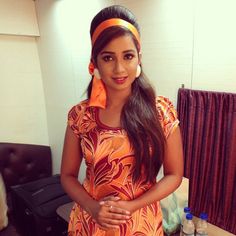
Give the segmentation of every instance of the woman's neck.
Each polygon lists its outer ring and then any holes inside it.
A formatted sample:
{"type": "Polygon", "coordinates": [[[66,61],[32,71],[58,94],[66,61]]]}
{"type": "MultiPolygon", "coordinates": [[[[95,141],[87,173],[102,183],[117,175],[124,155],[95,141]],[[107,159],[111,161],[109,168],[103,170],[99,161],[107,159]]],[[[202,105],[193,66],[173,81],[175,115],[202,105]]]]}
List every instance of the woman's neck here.
{"type": "Polygon", "coordinates": [[[130,95],[130,91],[107,91],[107,107],[108,109],[111,108],[123,107],[123,106],[130,95]]]}

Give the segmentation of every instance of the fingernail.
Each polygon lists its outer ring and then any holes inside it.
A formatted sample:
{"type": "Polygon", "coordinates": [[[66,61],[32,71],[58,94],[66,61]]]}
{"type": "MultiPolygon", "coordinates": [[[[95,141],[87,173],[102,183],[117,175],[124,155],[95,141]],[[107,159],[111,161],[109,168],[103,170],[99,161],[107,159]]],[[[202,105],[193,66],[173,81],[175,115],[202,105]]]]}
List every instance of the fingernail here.
{"type": "Polygon", "coordinates": [[[104,201],[100,201],[99,203],[100,205],[104,205],[106,203],[104,201]]]}

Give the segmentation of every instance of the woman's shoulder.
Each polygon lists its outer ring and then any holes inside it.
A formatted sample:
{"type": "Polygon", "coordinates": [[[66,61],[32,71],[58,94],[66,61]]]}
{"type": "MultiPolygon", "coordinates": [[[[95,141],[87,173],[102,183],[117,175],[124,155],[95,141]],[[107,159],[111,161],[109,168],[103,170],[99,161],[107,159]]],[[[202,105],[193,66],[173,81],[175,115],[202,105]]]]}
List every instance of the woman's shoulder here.
{"type": "Polygon", "coordinates": [[[71,108],[68,113],[68,120],[71,121],[75,121],[81,118],[85,113],[88,107],[88,100],[84,100],[75,105],[71,107],[71,108]]]}
{"type": "Polygon", "coordinates": [[[164,111],[174,107],[173,103],[170,100],[170,99],[164,96],[157,96],[156,99],[156,105],[158,110],[160,111],[164,111]]]}
{"type": "Polygon", "coordinates": [[[69,111],[68,114],[68,124],[72,129],[76,135],[78,135],[84,132],[85,128],[84,123],[88,124],[85,126],[87,127],[91,122],[92,113],[91,111],[91,107],[89,107],[89,103],[88,99],[86,99],[73,106],[69,111]]]}
{"type": "Polygon", "coordinates": [[[69,116],[73,116],[74,117],[84,113],[88,108],[88,107],[89,102],[87,98],[86,100],[84,100],[71,107],[68,113],[69,116]]]}
{"type": "Polygon", "coordinates": [[[174,131],[177,126],[178,126],[179,122],[177,115],[177,112],[172,102],[166,97],[162,96],[158,96],[156,99],[156,105],[159,117],[159,120],[163,128],[166,138],[174,131]]]}
{"type": "Polygon", "coordinates": [[[88,106],[89,100],[87,99],[82,101],[81,101],[75,105],[73,106],[72,107],[70,110],[73,109],[80,110],[84,110],[88,108],[88,106]]]}

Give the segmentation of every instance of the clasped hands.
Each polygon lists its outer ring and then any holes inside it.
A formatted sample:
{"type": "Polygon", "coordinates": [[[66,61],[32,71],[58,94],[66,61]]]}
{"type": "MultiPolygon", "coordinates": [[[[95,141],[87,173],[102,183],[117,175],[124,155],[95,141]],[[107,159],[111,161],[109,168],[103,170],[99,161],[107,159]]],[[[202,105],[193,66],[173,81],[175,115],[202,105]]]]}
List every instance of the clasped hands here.
{"type": "Polygon", "coordinates": [[[131,218],[132,211],[130,206],[129,201],[124,201],[119,199],[121,198],[118,197],[111,196],[101,199],[98,203],[96,209],[94,209],[92,216],[95,221],[99,224],[102,229],[107,230],[112,228],[113,229],[119,229],[119,225],[124,224],[131,218]]]}

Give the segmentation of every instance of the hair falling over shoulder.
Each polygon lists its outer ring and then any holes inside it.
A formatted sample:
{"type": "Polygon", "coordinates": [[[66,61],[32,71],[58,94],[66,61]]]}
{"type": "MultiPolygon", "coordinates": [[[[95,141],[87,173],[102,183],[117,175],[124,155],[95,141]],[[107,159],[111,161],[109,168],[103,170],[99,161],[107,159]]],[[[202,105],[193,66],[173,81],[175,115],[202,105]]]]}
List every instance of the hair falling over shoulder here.
{"type": "Polygon", "coordinates": [[[140,77],[135,80],[132,86],[132,93],[128,100],[124,106],[122,111],[121,120],[122,126],[126,131],[130,141],[134,149],[135,157],[135,166],[133,174],[133,178],[136,182],[144,174],[146,177],[146,181],[152,182],[156,180],[156,177],[162,164],[164,156],[165,144],[165,137],[160,123],[158,117],[158,112],[156,104],[156,98],[154,90],[142,74],[140,77]]]}

